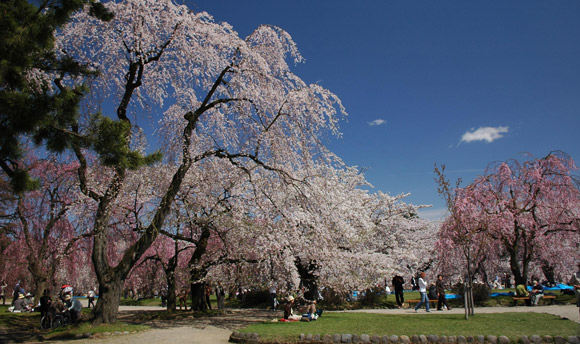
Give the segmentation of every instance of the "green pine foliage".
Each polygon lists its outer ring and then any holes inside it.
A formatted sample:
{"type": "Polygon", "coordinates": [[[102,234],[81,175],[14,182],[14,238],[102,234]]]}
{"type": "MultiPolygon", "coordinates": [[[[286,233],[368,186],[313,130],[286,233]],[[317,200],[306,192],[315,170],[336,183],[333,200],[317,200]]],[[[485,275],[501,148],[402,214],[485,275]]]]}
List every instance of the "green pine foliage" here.
{"type": "Polygon", "coordinates": [[[64,76],[75,76],[91,77],[94,73],[70,57],[57,58],[54,52],[54,31],[67,22],[72,14],[86,4],[90,4],[90,14],[104,21],[112,19],[113,14],[107,11],[103,4],[89,0],[66,0],[45,2],[43,9],[28,0],[9,0],[0,2],[0,95],[0,166],[10,179],[13,190],[16,193],[34,189],[37,183],[29,177],[25,167],[21,163],[23,141],[30,139],[37,145],[42,145],[50,151],[59,152],[72,148],[73,144],[85,148],[94,149],[105,165],[126,169],[135,169],[161,160],[159,151],[147,156],[131,150],[129,144],[130,124],[122,121],[116,121],[100,115],[95,115],[95,125],[86,137],[79,134],[79,105],[88,90],[86,86],[71,87],[60,83],[64,76]],[[60,76],[53,80],[53,90],[40,81],[28,78],[28,73],[35,69],[54,72],[60,76]]]}

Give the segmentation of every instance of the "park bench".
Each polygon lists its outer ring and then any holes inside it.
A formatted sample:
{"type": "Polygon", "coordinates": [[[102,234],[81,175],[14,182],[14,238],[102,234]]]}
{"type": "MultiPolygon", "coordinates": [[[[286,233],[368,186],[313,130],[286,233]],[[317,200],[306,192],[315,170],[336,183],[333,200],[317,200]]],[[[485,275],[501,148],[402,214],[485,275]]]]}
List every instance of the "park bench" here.
{"type": "MultiPolygon", "coordinates": [[[[409,307],[411,307],[411,304],[416,303],[418,303],[422,300],[418,299],[413,299],[415,300],[406,300],[407,303],[409,303],[409,307]]],[[[429,302],[431,307],[431,303],[433,306],[431,308],[435,307],[438,300],[436,300],[430,299],[429,302]]]]}
{"type": "MultiPolygon", "coordinates": [[[[530,300],[530,297],[516,296],[517,297],[512,297],[512,298],[514,302],[514,306],[517,306],[519,300],[530,300]]],[[[554,303],[554,301],[556,297],[555,295],[546,295],[541,297],[543,298],[541,299],[549,299],[552,306],[554,303]]]]}

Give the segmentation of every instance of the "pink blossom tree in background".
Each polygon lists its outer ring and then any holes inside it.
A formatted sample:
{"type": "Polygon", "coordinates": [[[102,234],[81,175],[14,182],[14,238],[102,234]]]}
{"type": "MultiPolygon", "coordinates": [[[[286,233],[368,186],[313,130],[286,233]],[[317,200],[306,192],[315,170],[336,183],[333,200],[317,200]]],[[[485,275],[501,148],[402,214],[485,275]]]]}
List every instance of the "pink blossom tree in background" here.
{"type": "Polygon", "coordinates": [[[492,165],[485,176],[473,182],[480,196],[479,204],[490,216],[489,234],[493,240],[499,241],[509,257],[511,271],[517,284],[526,283],[528,279],[531,262],[538,263],[538,258],[552,246],[562,246],[571,241],[558,240],[563,235],[577,239],[580,228],[580,219],[577,214],[580,203],[580,192],[572,174],[577,168],[570,157],[560,152],[553,152],[543,158],[531,159],[521,162],[514,160],[492,165]]]}
{"type": "Polygon", "coordinates": [[[13,241],[8,249],[7,253],[15,259],[25,261],[30,278],[33,283],[27,287],[38,299],[44,290],[57,283],[57,272],[68,255],[76,255],[75,251],[80,251],[79,241],[87,237],[85,232],[76,228],[75,218],[70,216],[70,210],[74,208],[79,201],[78,188],[76,177],[76,171],[79,164],[62,162],[52,157],[45,159],[38,159],[30,151],[26,158],[26,164],[29,168],[29,175],[37,181],[38,186],[35,190],[22,192],[16,197],[14,207],[14,220],[12,228],[13,241]]]}
{"type": "Polygon", "coordinates": [[[15,215],[14,207],[16,203],[16,196],[12,191],[10,187],[10,183],[3,174],[0,180],[0,264],[3,268],[1,269],[0,282],[4,281],[8,285],[14,285],[20,277],[16,276],[18,269],[11,266],[13,262],[12,255],[8,255],[7,251],[12,243],[14,242],[17,231],[15,227],[17,221],[15,215]]]}
{"type": "MultiPolygon", "coordinates": [[[[530,158],[522,162],[515,160],[492,164],[485,174],[466,187],[453,189],[449,204],[450,214],[440,230],[438,245],[440,249],[461,250],[473,276],[489,257],[505,257],[509,264],[509,269],[517,284],[526,284],[530,269],[557,266],[565,271],[571,268],[570,260],[578,257],[579,212],[580,196],[577,183],[572,173],[577,169],[572,159],[562,152],[553,152],[542,159],[530,158]]],[[[443,262],[454,256],[445,254],[441,258],[443,262]]]]}
{"type": "MultiPolygon", "coordinates": [[[[264,170],[280,182],[295,182],[292,171],[306,160],[317,160],[325,164],[335,159],[320,143],[319,134],[326,132],[338,134],[337,122],[344,111],[339,99],[329,91],[317,85],[308,85],[290,71],[287,61],[288,56],[299,63],[302,59],[290,35],[274,26],[261,26],[243,40],[227,23],[215,23],[207,13],[196,13],[171,1],[128,0],[119,3],[109,2],[105,4],[116,16],[110,23],[99,22],[85,13],[78,14],[58,35],[58,50],[94,68],[100,75],[91,81],[94,98],[87,100],[87,116],[84,122],[76,123],[68,129],[73,135],[89,138],[97,137],[91,147],[110,172],[108,182],[95,185],[90,178],[92,166],[85,157],[87,150],[73,144],[73,149],[80,163],[79,174],[80,190],[96,203],[93,228],[94,235],[92,259],[99,284],[100,297],[94,312],[95,322],[111,322],[116,319],[123,280],[154,241],[163,227],[184,179],[191,167],[211,157],[222,159],[251,175],[257,169],[264,170]],[[147,150],[147,140],[154,142],[155,138],[138,128],[146,122],[146,111],[159,121],[159,132],[164,139],[165,163],[170,165],[163,191],[157,195],[157,203],[145,209],[134,233],[139,237],[121,253],[121,259],[113,266],[107,256],[110,241],[111,213],[125,192],[125,183],[130,174],[139,172],[143,165],[152,163],[157,156],[143,158],[138,154],[147,150]],[[116,111],[108,117],[98,114],[100,101],[110,102],[116,111]],[[114,134],[105,139],[103,135],[90,136],[96,131],[114,134]]],[[[71,84],[88,80],[59,79],[60,84],[71,84]]]]}
{"type": "MultiPolygon", "coordinates": [[[[162,235],[157,238],[157,239],[145,254],[141,262],[137,264],[132,271],[131,276],[135,276],[135,285],[147,285],[151,288],[154,288],[157,292],[166,294],[166,307],[168,311],[173,312],[176,310],[177,302],[177,294],[187,289],[189,278],[187,271],[187,262],[194,246],[189,243],[162,235]],[[151,263],[160,268],[156,270],[155,279],[150,279],[146,281],[142,281],[145,276],[155,268],[151,263]],[[164,276],[159,275],[162,270],[164,276]]],[[[172,237],[180,236],[183,230],[178,230],[172,237]]]]}

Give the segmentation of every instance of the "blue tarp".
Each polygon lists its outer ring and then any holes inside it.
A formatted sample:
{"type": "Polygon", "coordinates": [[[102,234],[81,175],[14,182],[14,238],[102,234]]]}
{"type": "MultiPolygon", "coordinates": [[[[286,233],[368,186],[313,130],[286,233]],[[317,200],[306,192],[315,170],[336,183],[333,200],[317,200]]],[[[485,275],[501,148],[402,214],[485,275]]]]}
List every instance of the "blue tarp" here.
{"type": "Polygon", "coordinates": [[[446,299],[458,299],[462,297],[460,295],[452,294],[446,294],[446,299]]]}
{"type": "Polygon", "coordinates": [[[512,296],[516,294],[513,292],[505,292],[499,293],[498,292],[490,294],[490,297],[505,296],[512,296]]]}
{"type": "Polygon", "coordinates": [[[568,285],[562,284],[558,284],[554,287],[545,287],[546,290],[558,290],[567,289],[572,290],[575,288],[573,287],[568,285]]]}
{"type": "MultiPolygon", "coordinates": [[[[556,286],[552,287],[544,287],[544,290],[560,290],[567,289],[571,290],[575,289],[571,286],[563,284],[557,284],[556,286]]],[[[527,286],[527,290],[531,292],[532,288],[531,286],[527,286]]]]}

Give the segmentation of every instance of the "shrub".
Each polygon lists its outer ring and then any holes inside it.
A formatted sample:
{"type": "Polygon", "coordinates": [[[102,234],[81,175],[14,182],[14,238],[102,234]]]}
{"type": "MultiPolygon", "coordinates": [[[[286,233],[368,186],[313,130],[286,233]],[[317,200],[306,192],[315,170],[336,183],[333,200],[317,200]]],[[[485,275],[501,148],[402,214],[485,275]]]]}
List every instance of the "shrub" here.
{"type": "Polygon", "coordinates": [[[241,305],[242,308],[268,308],[269,306],[270,298],[268,290],[251,290],[244,293],[242,298],[241,305]]]}
{"type": "Polygon", "coordinates": [[[379,304],[382,292],[382,288],[372,288],[364,291],[364,293],[359,294],[359,301],[360,305],[365,306],[373,306],[379,304]]]}
{"type": "MultiPolygon", "coordinates": [[[[479,303],[483,302],[489,299],[490,293],[490,289],[487,285],[479,283],[472,283],[472,287],[474,302],[479,303]]],[[[460,295],[464,295],[464,283],[458,283],[452,289],[454,293],[460,295]]]]}

